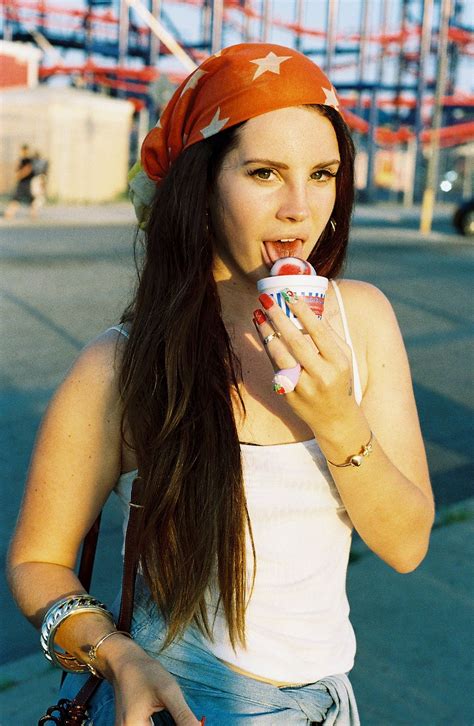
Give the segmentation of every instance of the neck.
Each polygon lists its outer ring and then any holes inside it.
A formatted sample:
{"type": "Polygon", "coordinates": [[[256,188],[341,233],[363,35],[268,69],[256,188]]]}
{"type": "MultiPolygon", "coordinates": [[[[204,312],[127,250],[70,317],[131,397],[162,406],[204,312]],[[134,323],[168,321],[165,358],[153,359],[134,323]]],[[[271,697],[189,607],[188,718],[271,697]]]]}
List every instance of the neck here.
{"type": "Polygon", "coordinates": [[[222,311],[222,316],[226,327],[235,326],[252,329],[253,324],[252,321],[254,310],[259,307],[258,294],[255,283],[247,278],[243,282],[231,277],[229,279],[217,281],[217,289],[221,301],[222,311]]]}
{"type": "Polygon", "coordinates": [[[226,325],[238,325],[245,328],[252,327],[253,312],[259,305],[256,283],[258,278],[254,275],[245,273],[238,269],[231,269],[220,260],[216,260],[214,272],[218,293],[221,301],[223,319],[226,325]]]}

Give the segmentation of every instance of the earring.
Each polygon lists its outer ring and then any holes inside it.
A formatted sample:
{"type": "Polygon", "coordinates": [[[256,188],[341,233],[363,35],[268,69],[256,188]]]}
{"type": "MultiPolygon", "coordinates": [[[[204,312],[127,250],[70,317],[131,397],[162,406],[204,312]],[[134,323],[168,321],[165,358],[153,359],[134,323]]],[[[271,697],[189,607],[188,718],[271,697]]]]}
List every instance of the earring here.
{"type": "Polygon", "coordinates": [[[332,217],[329,221],[329,223],[332,229],[332,233],[334,234],[336,230],[336,223],[334,219],[332,217]]]}

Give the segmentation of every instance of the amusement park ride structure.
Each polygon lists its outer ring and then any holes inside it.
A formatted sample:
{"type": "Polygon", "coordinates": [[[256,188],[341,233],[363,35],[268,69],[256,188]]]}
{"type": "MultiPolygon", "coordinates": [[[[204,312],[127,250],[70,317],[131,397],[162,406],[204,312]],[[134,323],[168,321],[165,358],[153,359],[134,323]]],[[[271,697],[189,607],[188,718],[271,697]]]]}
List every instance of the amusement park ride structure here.
{"type": "Polygon", "coordinates": [[[474,139],[473,95],[459,92],[457,80],[460,62],[474,56],[474,32],[462,24],[466,9],[464,0],[399,0],[398,27],[394,30],[388,19],[393,6],[390,0],[361,0],[357,32],[345,32],[340,18],[355,5],[345,0],[288,0],[285,4],[291,19],[278,19],[271,0],[84,0],[71,0],[71,5],[59,4],[59,0],[4,0],[4,15],[0,30],[4,40],[29,42],[33,40],[43,49],[49,62],[40,67],[40,80],[46,82],[57,75],[68,76],[73,84],[132,101],[137,112],[148,110],[154,118],[157,110],[157,89],[177,84],[203,59],[223,46],[236,42],[261,40],[275,43],[276,34],[285,32],[283,44],[295,47],[312,57],[335,78],[344,115],[367,152],[369,198],[375,147],[411,146],[417,163],[421,160],[422,147],[427,144],[433,147],[458,145],[474,139]],[[189,43],[173,18],[173,12],[178,6],[194,17],[200,36],[189,43]],[[67,50],[79,50],[80,64],[68,65],[60,54],[67,50]],[[309,4],[312,17],[320,17],[321,28],[308,27],[305,22],[309,4]]]}

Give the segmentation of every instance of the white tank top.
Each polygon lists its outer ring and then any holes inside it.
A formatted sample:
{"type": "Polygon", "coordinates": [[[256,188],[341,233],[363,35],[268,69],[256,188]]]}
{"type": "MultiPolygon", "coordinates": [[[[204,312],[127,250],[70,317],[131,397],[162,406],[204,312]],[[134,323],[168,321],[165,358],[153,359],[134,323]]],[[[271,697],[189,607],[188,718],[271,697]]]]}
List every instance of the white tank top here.
{"type": "MultiPolygon", "coordinates": [[[[345,585],[352,531],[352,526],[318,445],[314,440],[280,445],[260,446],[241,444],[244,484],[254,540],[257,564],[254,588],[246,612],[247,647],[233,650],[229,638],[224,614],[220,606],[218,589],[211,586],[207,594],[210,622],[214,620],[214,642],[206,641],[206,645],[218,658],[263,678],[290,683],[309,683],[331,675],[348,672],[352,668],[355,654],[355,636],[349,620],[349,609],[345,585]]],[[[361,384],[340,292],[333,282],[340,309],[346,340],[352,349],[354,388],[357,403],[361,401],[361,384]]],[[[121,476],[115,488],[127,519],[133,471],[121,476]]],[[[248,540],[247,552],[248,582],[252,582],[252,550],[248,540]]]]}

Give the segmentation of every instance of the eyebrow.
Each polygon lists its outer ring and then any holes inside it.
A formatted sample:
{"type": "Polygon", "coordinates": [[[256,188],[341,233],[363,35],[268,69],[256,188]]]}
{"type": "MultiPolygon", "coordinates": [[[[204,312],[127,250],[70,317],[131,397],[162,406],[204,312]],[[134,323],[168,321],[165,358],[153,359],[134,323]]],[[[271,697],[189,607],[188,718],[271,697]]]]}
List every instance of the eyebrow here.
{"type": "MultiPolygon", "coordinates": [[[[281,162],[270,160],[271,159],[253,158],[255,159],[250,159],[243,162],[243,165],[257,163],[265,165],[286,170],[290,169],[287,165],[281,162]]],[[[337,164],[339,165],[342,161],[339,159],[332,159],[332,160],[321,162],[314,165],[314,168],[323,168],[337,164]]]]}

